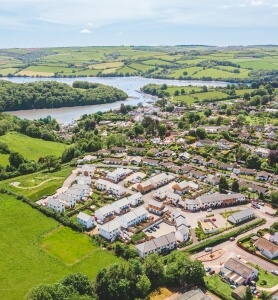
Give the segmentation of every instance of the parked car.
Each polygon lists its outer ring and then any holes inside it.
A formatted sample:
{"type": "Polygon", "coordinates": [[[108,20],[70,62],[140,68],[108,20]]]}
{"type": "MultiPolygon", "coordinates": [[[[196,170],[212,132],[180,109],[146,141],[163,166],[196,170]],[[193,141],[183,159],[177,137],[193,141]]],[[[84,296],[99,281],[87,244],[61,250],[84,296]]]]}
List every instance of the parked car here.
{"type": "Polygon", "coordinates": [[[155,226],[158,230],[160,228],[158,224],[154,224],[154,228],[155,226]]]}
{"type": "Polygon", "coordinates": [[[264,202],[259,202],[259,205],[264,206],[264,202]]]}
{"type": "Polygon", "coordinates": [[[278,276],[278,270],[271,270],[271,274],[272,273],[278,276]]]}
{"type": "Polygon", "coordinates": [[[229,237],[231,238],[228,240],[233,241],[235,240],[235,237],[229,237]]]}
{"type": "Polygon", "coordinates": [[[212,251],[213,248],[211,247],[206,247],[205,250],[205,252],[209,252],[212,251]]]}
{"type": "Polygon", "coordinates": [[[206,267],[205,270],[206,272],[210,272],[212,270],[211,267],[206,267]]]}
{"type": "Polygon", "coordinates": [[[151,230],[155,232],[156,230],[156,228],[154,226],[150,229],[153,229],[151,230]]]}
{"type": "Polygon", "coordinates": [[[212,221],[216,221],[216,218],[212,218],[212,221]]]}
{"type": "Polygon", "coordinates": [[[151,230],[153,229],[149,228],[146,230],[150,233],[153,231],[151,230]]]}
{"type": "Polygon", "coordinates": [[[229,286],[233,289],[236,289],[236,286],[235,285],[231,285],[229,286]]]}
{"type": "Polygon", "coordinates": [[[212,208],[208,208],[207,211],[208,212],[212,212],[212,208]]]}
{"type": "Polygon", "coordinates": [[[208,273],[211,275],[215,274],[215,270],[212,270],[208,273]]]}

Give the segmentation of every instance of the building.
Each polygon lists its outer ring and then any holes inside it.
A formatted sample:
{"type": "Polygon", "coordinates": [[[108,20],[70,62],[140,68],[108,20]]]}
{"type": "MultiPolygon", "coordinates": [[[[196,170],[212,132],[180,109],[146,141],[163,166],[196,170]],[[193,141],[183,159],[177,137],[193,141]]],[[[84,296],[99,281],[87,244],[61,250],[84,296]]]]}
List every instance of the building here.
{"type": "Polygon", "coordinates": [[[85,196],[84,191],[80,189],[69,188],[63,193],[66,195],[70,196],[76,200],[74,201],[81,201],[84,196],[85,196]]]}
{"type": "Polygon", "coordinates": [[[108,190],[109,186],[111,183],[109,181],[101,179],[98,179],[95,184],[97,189],[99,190],[103,190],[104,191],[108,190]]]}
{"type": "Polygon", "coordinates": [[[91,216],[85,213],[81,212],[79,212],[79,214],[77,216],[77,221],[81,224],[87,229],[88,229],[93,227],[95,223],[95,219],[91,216]]]}
{"type": "Polygon", "coordinates": [[[243,300],[245,297],[246,290],[246,286],[242,285],[243,286],[238,286],[237,288],[233,290],[231,294],[233,298],[235,298],[237,300],[243,300]]]}
{"type": "Polygon", "coordinates": [[[76,200],[74,197],[62,193],[57,196],[57,200],[63,203],[64,203],[66,208],[73,208],[76,204],[76,200]]]}
{"type": "Polygon", "coordinates": [[[106,176],[106,179],[115,183],[117,183],[122,180],[128,175],[132,173],[132,170],[128,169],[120,168],[118,168],[112,172],[108,172],[106,176]]]}
{"type": "Polygon", "coordinates": [[[167,186],[164,186],[160,188],[158,188],[155,192],[155,197],[160,199],[161,200],[165,199],[168,193],[172,191],[172,188],[168,186],[170,185],[165,185],[167,186]]]}
{"type": "Polygon", "coordinates": [[[71,188],[73,189],[80,190],[85,194],[83,195],[89,196],[90,194],[90,187],[88,185],[84,184],[73,184],[71,188]]]}
{"type": "Polygon", "coordinates": [[[200,210],[200,203],[198,199],[186,199],[183,203],[183,204],[184,209],[191,211],[196,211],[200,210]]]}
{"type": "Polygon", "coordinates": [[[114,202],[111,204],[114,208],[115,212],[118,214],[126,213],[130,208],[130,202],[127,198],[123,198],[119,200],[114,202]]]}
{"type": "Polygon", "coordinates": [[[177,204],[181,202],[182,200],[181,196],[177,194],[172,192],[168,192],[167,195],[167,200],[174,204],[177,204]]]}
{"type": "Polygon", "coordinates": [[[111,194],[115,195],[116,197],[120,197],[124,195],[125,195],[126,191],[125,188],[119,185],[112,183],[109,185],[108,192],[111,194]]]}
{"type": "Polygon", "coordinates": [[[137,190],[142,193],[143,193],[143,194],[148,192],[152,190],[153,189],[153,185],[151,181],[149,180],[142,182],[137,185],[137,190]]]}
{"type": "Polygon", "coordinates": [[[100,226],[99,229],[99,235],[105,238],[110,241],[114,241],[115,238],[119,235],[120,235],[121,231],[121,227],[117,220],[113,220],[109,222],[100,226]]]}
{"type": "Polygon", "coordinates": [[[56,199],[55,199],[51,197],[52,198],[48,198],[47,202],[46,200],[46,205],[49,209],[50,208],[59,213],[63,213],[65,210],[65,204],[56,199]]]}
{"type": "Polygon", "coordinates": [[[153,176],[150,178],[149,179],[150,183],[151,181],[153,185],[154,190],[155,189],[168,183],[173,180],[174,180],[175,177],[172,175],[168,175],[165,173],[160,173],[160,174],[153,176]]]}
{"type": "Polygon", "coordinates": [[[132,206],[136,206],[142,203],[143,201],[143,197],[141,193],[139,192],[137,193],[132,195],[128,197],[128,199],[130,203],[132,206]]]}
{"type": "Polygon", "coordinates": [[[128,228],[140,223],[146,219],[147,217],[147,210],[142,206],[140,206],[129,212],[123,215],[118,218],[118,221],[121,226],[125,228],[128,228]]]}
{"type": "Polygon", "coordinates": [[[202,208],[215,207],[226,206],[243,202],[244,200],[245,202],[245,195],[239,193],[233,194],[220,194],[214,193],[216,194],[204,195],[199,197],[198,199],[200,202],[202,208]]]}
{"type": "Polygon", "coordinates": [[[95,218],[96,216],[97,220],[101,220],[101,221],[105,222],[112,219],[114,215],[115,211],[114,207],[111,205],[107,205],[105,206],[100,208],[95,211],[95,218]]]}
{"type": "Polygon", "coordinates": [[[81,175],[76,177],[77,184],[84,184],[89,186],[90,185],[92,180],[90,176],[85,176],[81,175]]]}
{"type": "Polygon", "coordinates": [[[170,233],[165,235],[146,242],[139,244],[135,246],[138,254],[140,257],[144,258],[153,253],[159,253],[157,254],[167,253],[175,249],[176,249],[177,244],[177,240],[174,233],[170,233]]]}
{"type": "Polygon", "coordinates": [[[233,224],[236,225],[250,220],[254,218],[255,218],[255,214],[253,210],[250,207],[249,209],[243,210],[239,212],[233,214],[228,217],[228,221],[233,224]]]}
{"type": "Polygon", "coordinates": [[[260,171],[262,172],[258,172],[256,177],[258,181],[259,180],[266,181],[273,175],[264,171],[260,171]]]}
{"type": "Polygon", "coordinates": [[[278,246],[275,244],[271,242],[266,239],[262,238],[259,238],[254,244],[254,245],[261,253],[262,254],[270,259],[273,259],[277,257],[278,255],[278,246]]]}
{"type": "Polygon", "coordinates": [[[148,204],[148,208],[149,212],[151,212],[152,213],[160,216],[164,214],[163,213],[167,211],[167,207],[164,206],[166,205],[162,202],[159,202],[155,200],[151,199],[153,200],[150,200],[148,204]]]}
{"type": "Polygon", "coordinates": [[[242,262],[235,258],[229,258],[224,265],[225,266],[220,269],[219,275],[220,275],[226,279],[229,283],[238,286],[243,285],[254,279],[258,276],[258,270],[242,262]]]}
{"type": "Polygon", "coordinates": [[[95,167],[94,167],[90,165],[83,165],[78,169],[79,173],[83,176],[87,176],[85,177],[90,176],[92,178],[93,178],[95,170],[95,167]]]}
{"type": "Polygon", "coordinates": [[[187,182],[188,181],[182,181],[182,182],[174,184],[172,188],[173,188],[174,192],[180,195],[182,195],[186,193],[190,190],[198,190],[199,187],[198,184],[195,183],[191,181],[187,182]]]}
{"type": "Polygon", "coordinates": [[[178,227],[175,233],[175,238],[176,236],[177,241],[182,242],[184,242],[188,241],[190,233],[189,228],[186,226],[182,225],[178,227]]]}

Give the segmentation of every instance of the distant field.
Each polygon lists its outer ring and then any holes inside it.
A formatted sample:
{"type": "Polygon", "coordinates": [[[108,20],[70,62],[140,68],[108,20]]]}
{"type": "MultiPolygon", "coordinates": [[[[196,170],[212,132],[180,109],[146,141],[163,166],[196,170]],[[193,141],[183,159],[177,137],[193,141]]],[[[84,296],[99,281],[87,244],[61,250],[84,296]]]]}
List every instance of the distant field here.
{"type": "Polygon", "coordinates": [[[48,72],[31,71],[25,70],[23,70],[19,72],[15,75],[26,76],[30,77],[37,76],[46,77],[50,77],[54,76],[54,73],[48,72]]]}
{"type": "Polygon", "coordinates": [[[3,68],[5,69],[0,69],[0,74],[4,76],[7,76],[9,74],[14,74],[19,70],[16,68],[3,68]]]}
{"type": "Polygon", "coordinates": [[[164,60],[156,59],[157,60],[153,59],[151,60],[146,60],[141,62],[144,64],[155,66],[169,65],[172,63],[164,60]]]}
{"type": "MultiPolygon", "coordinates": [[[[67,146],[65,144],[54,142],[33,138],[20,134],[16,132],[10,132],[0,137],[0,142],[4,142],[8,145],[10,150],[18,152],[25,158],[29,160],[33,160],[37,161],[41,157],[47,156],[47,155],[51,154],[59,157],[67,146]]],[[[0,154],[0,158],[1,156],[3,154],[0,154]]]]}
{"type": "Polygon", "coordinates": [[[266,61],[254,61],[250,62],[245,62],[239,63],[242,68],[252,68],[254,70],[258,70],[262,69],[267,70],[271,70],[273,69],[278,70],[278,66],[274,64],[272,64],[266,61]]]}
{"type": "Polygon", "coordinates": [[[93,69],[95,69],[100,70],[114,68],[119,68],[123,66],[125,64],[122,62],[108,62],[110,63],[94,64],[89,66],[93,69]]]}
{"type": "Polygon", "coordinates": [[[130,73],[128,74],[132,75],[137,74],[137,70],[135,70],[131,68],[127,67],[129,66],[124,66],[124,67],[118,70],[117,73],[122,74],[130,73]]]}
{"type": "Polygon", "coordinates": [[[190,68],[185,68],[177,70],[170,74],[170,77],[172,77],[172,76],[178,79],[181,75],[182,77],[189,76],[195,76],[196,73],[197,75],[199,71],[203,70],[203,68],[201,67],[188,67],[190,68]],[[187,75],[182,74],[185,72],[187,72],[187,75]]]}
{"type": "Polygon", "coordinates": [[[68,229],[61,228],[55,231],[59,225],[56,221],[43,215],[34,209],[10,196],[2,195],[0,197],[0,237],[1,241],[0,246],[0,252],[4,254],[5,258],[0,260],[0,267],[2,274],[0,282],[0,299],[10,300],[19,299],[23,299],[31,288],[41,283],[53,283],[61,279],[68,274],[72,273],[81,272],[93,279],[99,270],[111,264],[122,261],[106,251],[101,250],[91,243],[90,249],[88,238],[80,234],[73,233],[68,229]],[[78,264],[69,266],[59,259],[41,249],[41,243],[49,232],[52,239],[48,240],[48,245],[53,245],[58,242],[59,236],[54,232],[62,233],[59,244],[61,253],[65,253],[66,257],[77,257],[81,252],[80,248],[87,253],[78,264]],[[69,245],[69,237],[71,244],[69,245]]]}
{"type": "Polygon", "coordinates": [[[143,64],[136,63],[132,63],[131,65],[130,63],[130,67],[135,69],[139,71],[147,72],[147,71],[155,68],[155,66],[151,66],[143,64]]]}

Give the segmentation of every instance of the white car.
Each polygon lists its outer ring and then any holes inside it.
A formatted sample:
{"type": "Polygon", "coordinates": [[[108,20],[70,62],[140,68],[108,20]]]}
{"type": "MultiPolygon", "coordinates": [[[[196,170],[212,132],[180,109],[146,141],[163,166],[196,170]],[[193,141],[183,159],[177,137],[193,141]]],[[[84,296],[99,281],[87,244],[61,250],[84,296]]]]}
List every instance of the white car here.
{"type": "Polygon", "coordinates": [[[212,251],[213,248],[211,247],[206,247],[205,250],[205,252],[209,252],[212,251]]]}

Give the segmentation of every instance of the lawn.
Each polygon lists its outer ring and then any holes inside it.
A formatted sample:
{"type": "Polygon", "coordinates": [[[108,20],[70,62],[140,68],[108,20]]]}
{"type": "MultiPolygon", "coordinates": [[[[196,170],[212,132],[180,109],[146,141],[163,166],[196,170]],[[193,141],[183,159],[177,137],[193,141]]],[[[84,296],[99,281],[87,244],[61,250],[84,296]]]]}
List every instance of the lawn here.
{"type": "Polygon", "coordinates": [[[204,278],[206,285],[207,286],[211,288],[209,289],[211,292],[215,291],[216,293],[216,295],[223,294],[227,299],[232,300],[234,299],[231,295],[232,290],[230,286],[226,283],[222,281],[220,277],[217,275],[213,275],[204,278]]]}
{"type": "Polygon", "coordinates": [[[273,287],[278,284],[278,276],[271,273],[269,269],[268,271],[264,269],[263,269],[257,265],[256,265],[249,263],[252,267],[256,268],[259,272],[259,273],[258,277],[256,281],[258,286],[266,288],[270,288],[273,287]],[[262,283],[263,280],[267,282],[266,283],[265,285],[263,284],[262,283]]]}
{"type": "MultiPolygon", "coordinates": [[[[1,241],[0,246],[0,253],[2,253],[2,258],[0,261],[1,277],[0,284],[0,299],[11,300],[18,299],[22,299],[32,287],[42,283],[53,283],[61,279],[66,275],[72,273],[81,272],[93,279],[99,270],[111,264],[122,261],[110,253],[96,248],[96,246],[92,245],[92,251],[87,251],[88,255],[83,257],[82,261],[70,267],[58,259],[49,254],[40,247],[39,243],[44,236],[49,232],[58,232],[64,230],[58,228],[59,224],[52,219],[46,217],[34,209],[10,196],[2,195],[0,199],[0,237],[1,241]]],[[[78,233],[81,237],[74,235],[68,234],[67,237],[74,237],[69,244],[61,245],[60,252],[68,252],[67,257],[77,257],[75,252],[71,249],[77,249],[80,242],[83,250],[88,248],[88,243],[83,241],[83,235],[78,233]]]]}
{"type": "Polygon", "coordinates": [[[0,187],[11,191],[17,194],[23,195],[33,201],[39,200],[42,196],[47,195],[51,195],[55,193],[57,189],[61,187],[65,179],[70,175],[72,168],[67,166],[59,170],[54,172],[42,171],[32,174],[21,176],[14,178],[5,180],[0,182],[0,187]],[[11,184],[15,182],[19,183],[18,187],[11,184]]]}
{"type": "MultiPolygon", "coordinates": [[[[25,159],[30,160],[38,161],[39,157],[44,157],[50,154],[59,157],[61,156],[63,151],[67,146],[61,143],[49,141],[45,141],[41,139],[32,138],[21,134],[16,132],[10,132],[0,137],[0,142],[6,143],[11,151],[15,151],[20,153],[25,159]]],[[[0,153],[0,158],[2,155],[0,153]]],[[[0,160],[1,162],[1,157],[0,160]]]]}

